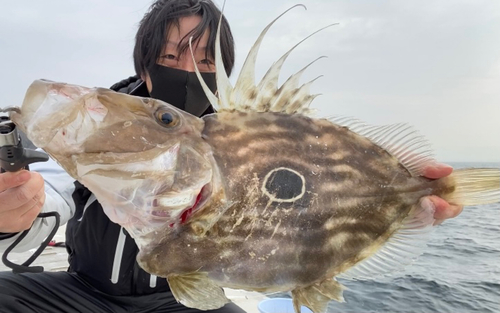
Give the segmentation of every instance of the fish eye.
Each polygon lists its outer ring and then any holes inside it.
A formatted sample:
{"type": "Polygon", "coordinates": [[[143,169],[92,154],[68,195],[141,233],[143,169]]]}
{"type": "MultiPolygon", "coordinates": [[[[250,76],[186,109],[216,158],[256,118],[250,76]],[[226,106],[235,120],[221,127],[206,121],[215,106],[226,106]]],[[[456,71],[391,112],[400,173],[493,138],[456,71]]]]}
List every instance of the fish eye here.
{"type": "Polygon", "coordinates": [[[166,127],[172,127],[176,126],[179,122],[179,120],[178,116],[174,113],[169,111],[163,110],[159,110],[156,114],[156,118],[158,122],[162,125],[166,127]]]}

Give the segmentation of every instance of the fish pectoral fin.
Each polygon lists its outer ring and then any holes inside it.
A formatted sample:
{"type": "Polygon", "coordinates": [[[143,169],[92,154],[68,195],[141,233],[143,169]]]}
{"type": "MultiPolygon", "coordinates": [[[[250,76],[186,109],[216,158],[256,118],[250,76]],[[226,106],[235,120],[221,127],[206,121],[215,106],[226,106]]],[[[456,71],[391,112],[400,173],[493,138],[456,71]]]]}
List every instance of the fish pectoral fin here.
{"type": "Polygon", "coordinates": [[[207,310],[218,309],[231,301],[225,296],[223,289],[208,278],[207,274],[201,273],[190,273],[192,274],[178,275],[171,275],[167,277],[172,293],[178,302],[188,307],[203,310],[207,310]]]}
{"type": "Polygon", "coordinates": [[[326,312],[329,301],[334,300],[340,302],[344,302],[343,291],[346,288],[334,279],[328,279],[316,284],[302,288],[297,288],[292,291],[292,295],[295,312],[300,313],[300,309],[301,305],[305,306],[312,310],[315,313],[322,313],[326,312]]]}

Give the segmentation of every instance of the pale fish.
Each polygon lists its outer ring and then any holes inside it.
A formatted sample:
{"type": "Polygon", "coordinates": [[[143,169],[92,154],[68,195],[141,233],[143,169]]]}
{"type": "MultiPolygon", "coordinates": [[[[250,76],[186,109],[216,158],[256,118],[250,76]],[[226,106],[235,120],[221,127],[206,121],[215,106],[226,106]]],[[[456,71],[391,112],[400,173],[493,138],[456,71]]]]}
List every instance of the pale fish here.
{"type": "Polygon", "coordinates": [[[343,301],[343,288],[336,278],[363,279],[388,274],[404,267],[420,254],[432,228],[433,211],[419,202],[423,196],[436,195],[454,204],[473,205],[500,201],[500,171],[496,169],[459,169],[448,177],[436,181],[421,177],[422,169],[433,161],[424,139],[404,124],[381,127],[369,126],[352,119],[321,119],[309,117],[309,105],[315,96],[308,93],[309,83],[299,86],[299,78],[303,70],[292,76],[281,87],[277,84],[279,72],[290,51],[272,66],[259,84],[254,84],[254,66],[260,44],[271,23],[263,32],[251,50],[236,84],[232,87],[224,71],[219,48],[216,52],[218,95],[206,92],[219,113],[197,118],[161,101],[130,96],[99,88],[89,88],[46,81],[35,81],[28,90],[20,114],[14,112],[11,117],[36,145],[42,148],[74,177],[94,193],[110,219],[124,227],[135,239],[140,249],[137,262],[147,271],[167,279],[177,300],[187,306],[204,310],[218,308],[228,302],[221,286],[263,292],[291,292],[296,312],[304,304],[316,313],[325,311],[330,300],[343,301]]]}

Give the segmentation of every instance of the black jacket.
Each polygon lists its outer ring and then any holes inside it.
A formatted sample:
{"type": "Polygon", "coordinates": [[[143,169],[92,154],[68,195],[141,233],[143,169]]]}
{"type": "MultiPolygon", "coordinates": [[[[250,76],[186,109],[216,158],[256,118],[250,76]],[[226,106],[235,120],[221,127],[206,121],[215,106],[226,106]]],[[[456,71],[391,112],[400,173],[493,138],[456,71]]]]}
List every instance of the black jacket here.
{"type": "MultiPolygon", "coordinates": [[[[69,256],[69,271],[77,273],[92,286],[105,293],[112,295],[141,295],[169,291],[169,287],[166,279],[153,277],[138,266],[136,259],[138,249],[134,241],[121,226],[112,222],[105,214],[102,207],[89,190],[79,183],[75,182],[76,187],[73,196],[76,207],[75,214],[72,219],[68,222],[66,232],[66,243],[69,256]]],[[[135,75],[112,86],[113,90],[138,96],[149,97],[146,84],[135,75]]],[[[213,113],[213,108],[209,107],[204,114],[213,113]]]]}

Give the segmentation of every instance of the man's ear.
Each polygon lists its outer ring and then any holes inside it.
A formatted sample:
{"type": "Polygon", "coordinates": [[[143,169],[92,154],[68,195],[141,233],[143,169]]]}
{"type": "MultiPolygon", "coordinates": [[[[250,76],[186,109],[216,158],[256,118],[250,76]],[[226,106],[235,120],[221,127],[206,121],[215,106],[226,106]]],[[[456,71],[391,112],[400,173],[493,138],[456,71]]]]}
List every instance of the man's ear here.
{"type": "Polygon", "coordinates": [[[152,83],[149,75],[146,71],[145,73],[141,74],[140,78],[146,83],[147,89],[150,94],[152,90],[152,83]]]}

